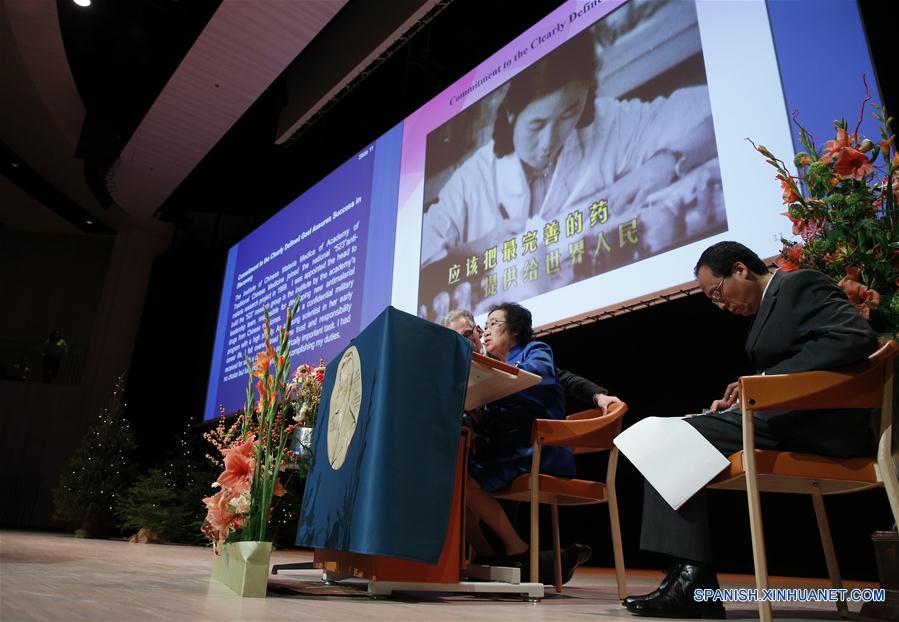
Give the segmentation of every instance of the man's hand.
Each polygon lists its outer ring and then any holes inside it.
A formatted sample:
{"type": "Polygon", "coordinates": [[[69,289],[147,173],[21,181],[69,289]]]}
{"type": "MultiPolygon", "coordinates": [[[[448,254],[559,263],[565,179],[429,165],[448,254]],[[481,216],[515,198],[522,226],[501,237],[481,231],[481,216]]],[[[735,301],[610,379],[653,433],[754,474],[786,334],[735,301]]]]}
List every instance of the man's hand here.
{"type": "Polygon", "coordinates": [[[612,396],[598,393],[594,395],[593,399],[596,406],[602,409],[604,413],[611,404],[622,403],[620,399],[615,396],[612,396]]]}
{"type": "Polygon", "coordinates": [[[710,407],[710,411],[717,412],[728,409],[738,401],[740,396],[739,385],[739,380],[728,385],[723,397],[721,399],[713,401],[710,407]]]}

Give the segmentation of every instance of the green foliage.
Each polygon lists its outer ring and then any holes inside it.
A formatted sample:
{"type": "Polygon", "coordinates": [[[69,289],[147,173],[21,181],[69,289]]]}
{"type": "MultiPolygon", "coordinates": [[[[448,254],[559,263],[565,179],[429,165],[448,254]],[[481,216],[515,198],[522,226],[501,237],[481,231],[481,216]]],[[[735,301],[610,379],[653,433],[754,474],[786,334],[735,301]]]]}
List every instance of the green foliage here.
{"type": "Polygon", "coordinates": [[[215,481],[216,474],[197,451],[197,443],[184,440],[180,444],[180,453],[165,463],[164,468],[167,477],[177,490],[178,498],[177,510],[184,519],[165,534],[167,539],[174,542],[197,544],[205,542],[205,539],[199,531],[206,513],[206,509],[201,500],[215,491],[211,487],[211,482],[215,481]]]}
{"type": "Polygon", "coordinates": [[[152,529],[165,539],[172,539],[173,534],[181,530],[189,518],[189,510],[185,508],[178,488],[170,474],[163,469],[156,468],[141,476],[120,496],[114,511],[121,520],[120,526],[125,530],[138,530],[142,528],[152,529]]]}
{"type": "Polygon", "coordinates": [[[123,400],[125,385],[125,374],[117,379],[109,405],[103,412],[96,423],[90,427],[64,469],[57,487],[53,492],[55,517],[65,521],[73,528],[85,528],[94,533],[103,533],[115,524],[114,508],[119,497],[135,474],[132,459],[136,446],[129,423],[123,416],[125,405],[123,400]]]}
{"type": "Polygon", "coordinates": [[[213,492],[210,483],[215,480],[215,475],[203,456],[203,439],[187,421],[169,458],[142,476],[120,497],[115,509],[123,531],[133,532],[145,527],[154,530],[167,541],[194,544],[205,541],[199,531],[205,514],[205,507],[199,500],[213,492]]]}

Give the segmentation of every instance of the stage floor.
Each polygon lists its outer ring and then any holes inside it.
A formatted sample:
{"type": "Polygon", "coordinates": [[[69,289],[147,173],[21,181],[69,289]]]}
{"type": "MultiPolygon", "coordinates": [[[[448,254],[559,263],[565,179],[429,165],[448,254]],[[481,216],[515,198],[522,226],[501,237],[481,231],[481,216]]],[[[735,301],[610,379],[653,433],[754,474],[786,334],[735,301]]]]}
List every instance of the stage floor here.
{"type": "MultiPolygon", "coordinates": [[[[526,622],[533,620],[639,620],[622,608],[616,594],[614,573],[609,569],[581,568],[560,596],[549,586],[546,598],[538,603],[523,602],[519,598],[407,592],[389,600],[373,600],[351,588],[336,590],[342,595],[331,595],[320,587],[320,571],[287,571],[270,577],[267,599],[239,598],[222,585],[210,581],[211,552],[207,548],[177,545],[140,545],[120,541],[81,539],[57,534],[0,531],[0,621],[9,622],[36,620],[136,621],[157,620],[175,621],[336,620],[380,620],[420,622],[481,620],[526,622]]],[[[775,605],[774,619],[839,620],[835,607],[828,603],[775,605]]],[[[630,569],[627,584],[631,593],[645,593],[658,585],[662,573],[630,569]]],[[[774,577],[771,587],[829,587],[826,581],[774,577]]],[[[728,619],[754,619],[758,616],[754,604],[727,604],[728,619]]],[[[311,561],[308,551],[275,551],[272,564],[311,561]]],[[[752,587],[751,576],[721,575],[722,587],[752,587]]],[[[847,582],[846,587],[877,587],[868,583],[847,582]]],[[[850,603],[850,611],[857,612],[860,604],[850,603]]]]}

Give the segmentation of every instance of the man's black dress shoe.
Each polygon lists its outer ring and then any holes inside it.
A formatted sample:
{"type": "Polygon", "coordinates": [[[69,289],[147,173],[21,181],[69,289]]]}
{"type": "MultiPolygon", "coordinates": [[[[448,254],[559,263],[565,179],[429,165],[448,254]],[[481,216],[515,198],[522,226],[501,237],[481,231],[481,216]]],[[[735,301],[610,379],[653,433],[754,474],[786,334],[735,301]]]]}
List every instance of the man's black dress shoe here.
{"type": "Polygon", "coordinates": [[[684,562],[679,559],[675,559],[666,570],[666,574],[658,587],[649,594],[628,596],[622,601],[622,605],[627,606],[632,603],[645,600],[656,597],[662,591],[666,590],[669,585],[679,576],[682,566],[684,562]]]}
{"type": "Polygon", "coordinates": [[[719,601],[711,601],[699,602],[694,599],[694,589],[720,589],[715,573],[709,567],[682,562],[678,573],[663,589],[660,585],[659,593],[625,604],[628,611],[637,615],[654,617],[724,619],[726,614],[723,604],[719,601]]]}

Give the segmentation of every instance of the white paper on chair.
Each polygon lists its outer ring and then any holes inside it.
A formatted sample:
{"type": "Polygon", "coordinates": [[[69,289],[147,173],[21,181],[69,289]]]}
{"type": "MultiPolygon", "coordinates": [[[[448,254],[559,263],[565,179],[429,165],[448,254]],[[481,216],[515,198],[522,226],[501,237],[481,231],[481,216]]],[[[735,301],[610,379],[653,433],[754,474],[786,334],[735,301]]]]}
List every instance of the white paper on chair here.
{"type": "Polygon", "coordinates": [[[723,470],[730,463],[721,453],[693,427],[680,418],[649,417],[640,421],[623,432],[614,439],[614,443],[646,479],[673,508],[677,509],[723,470]]]}

